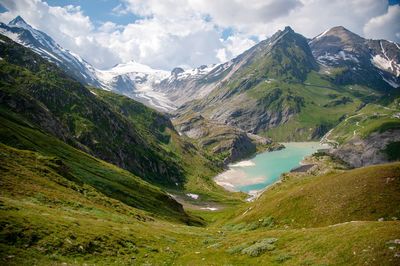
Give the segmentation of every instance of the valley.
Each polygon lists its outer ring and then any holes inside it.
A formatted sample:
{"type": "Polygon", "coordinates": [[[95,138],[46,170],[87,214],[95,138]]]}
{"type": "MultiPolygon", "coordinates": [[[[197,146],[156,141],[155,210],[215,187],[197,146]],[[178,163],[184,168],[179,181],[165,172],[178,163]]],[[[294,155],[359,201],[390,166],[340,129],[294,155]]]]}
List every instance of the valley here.
{"type": "Polygon", "coordinates": [[[343,27],[334,27],[310,39],[286,27],[227,62],[188,69],[177,67],[170,71],[158,70],[134,61],[119,64],[109,69],[100,70],[55,42],[49,35],[32,27],[19,16],[7,24],[0,23],[0,262],[5,265],[356,265],[398,265],[400,261],[400,71],[400,50],[398,44],[389,41],[364,39],[343,27]],[[308,166],[294,169],[302,163],[308,166]]]}

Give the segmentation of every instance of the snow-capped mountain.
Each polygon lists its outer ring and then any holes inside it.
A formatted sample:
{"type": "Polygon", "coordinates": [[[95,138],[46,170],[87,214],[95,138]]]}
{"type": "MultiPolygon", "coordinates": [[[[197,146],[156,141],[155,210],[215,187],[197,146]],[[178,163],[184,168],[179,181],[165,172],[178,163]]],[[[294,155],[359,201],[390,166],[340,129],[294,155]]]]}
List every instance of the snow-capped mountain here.
{"type": "Polygon", "coordinates": [[[345,67],[349,73],[346,78],[358,83],[364,81],[369,84],[378,82],[382,80],[392,87],[396,88],[400,87],[400,46],[396,43],[384,40],[373,40],[365,39],[355,34],[343,27],[339,26],[330,29],[312,39],[309,43],[314,56],[319,63],[329,72],[329,68],[336,67],[345,67]]]}
{"type": "Polygon", "coordinates": [[[153,88],[159,84],[162,80],[167,79],[170,75],[169,71],[156,70],[146,65],[141,64],[131,60],[130,62],[119,64],[108,70],[96,70],[96,75],[101,84],[102,87],[108,90],[115,91],[153,107],[161,111],[170,111],[176,109],[176,107],[172,101],[167,98],[165,94],[159,91],[155,91],[153,88]]]}
{"type": "Polygon", "coordinates": [[[0,33],[8,37],[14,41],[32,50],[51,62],[55,63],[71,76],[82,83],[99,87],[119,93],[135,99],[161,111],[170,111],[176,109],[175,105],[162,92],[153,90],[153,87],[171,75],[166,71],[152,69],[148,66],[132,61],[122,64],[117,65],[109,70],[101,70],[97,69],[77,55],[65,49],[45,33],[34,28],[24,21],[22,17],[18,16],[7,24],[0,23],[0,33]]]}
{"type": "Polygon", "coordinates": [[[95,74],[95,69],[87,62],[77,55],[65,49],[58,44],[49,36],[45,33],[34,28],[27,23],[19,15],[17,17],[8,23],[9,24],[0,23],[0,33],[8,37],[14,41],[24,46],[29,48],[43,57],[63,68],[66,72],[79,81],[90,85],[99,86],[99,83],[95,74]]]}
{"type": "MultiPolygon", "coordinates": [[[[61,67],[71,76],[83,83],[99,87],[125,95],[161,111],[169,112],[195,99],[201,99],[208,95],[216,88],[224,85],[231,77],[236,75],[259,55],[259,51],[271,47],[283,36],[293,32],[289,27],[249,49],[228,62],[185,70],[181,68],[175,68],[170,72],[153,69],[148,66],[132,61],[117,65],[108,70],[101,70],[97,69],[77,55],[63,48],[44,32],[35,29],[18,16],[7,24],[0,23],[0,33],[31,49],[43,57],[61,67]]],[[[318,63],[321,71],[331,76],[339,71],[339,75],[334,76],[336,85],[360,84],[384,90],[388,90],[400,87],[400,48],[399,44],[383,40],[367,40],[342,27],[334,27],[315,37],[305,44],[312,52],[309,57],[318,63]]],[[[285,70],[281,75],[286,75],[285,70]]]]}
{"type": "Polygon", "coordinates": [[[160,91],[166,94],[175,104],[179,106],[191,100],[201,98],[208,94],[215,86],[207,77],[209,77],[211,73],[215,74],[217,72],[214,70],[222,68],[222,64],[218,65],[210,65],[208,66],[204,65],[194,69],[185,70],[181,68],[174,68],[171,72],[168,78],[165,79],[155,86],[155,91],[160,91]]]}

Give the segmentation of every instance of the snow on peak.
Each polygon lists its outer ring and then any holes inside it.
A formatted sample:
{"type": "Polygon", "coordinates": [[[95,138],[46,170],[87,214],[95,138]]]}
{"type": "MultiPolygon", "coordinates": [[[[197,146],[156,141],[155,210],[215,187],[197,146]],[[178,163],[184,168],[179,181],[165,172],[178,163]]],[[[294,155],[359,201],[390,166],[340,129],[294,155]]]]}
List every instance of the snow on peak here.
{"type": "Polygon", "coordinates": [[[328,29],[326,30],[314,38],[314,39],[318,39],[322,37],[327,34],[330,30],[331,29],[328,29]]]}
{"type": "Polygon", "coordinates": [[[161,70],[157,70],[150,67],[150,66],[139,63],[134,60],[131,60],[130,62],[124,63],[119,64],[108,70],[108,72],[112,72],[120,75],[130,73],[149,73],[164,72],[169,73],[169,72],[161,70]]]}

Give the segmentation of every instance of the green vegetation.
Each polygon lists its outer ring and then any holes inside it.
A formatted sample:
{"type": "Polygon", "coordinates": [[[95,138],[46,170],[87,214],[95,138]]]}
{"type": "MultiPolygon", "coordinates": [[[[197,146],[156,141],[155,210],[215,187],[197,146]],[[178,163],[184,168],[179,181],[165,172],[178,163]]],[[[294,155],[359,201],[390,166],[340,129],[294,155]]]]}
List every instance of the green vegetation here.
{"type": "MultiPolygon", "coordinates": [[[[25,124],[47,133],[89,154],[125,169],[145,180],[175,193],[185,194],[185,190],[194,193],[200,193],[203,197],[215,201],[222,201],[233,202],[241,200],[241,196],[229,194],[211,180],[221,168],[208,160],[190,143],[181,139],[166,116],[126,97],[93,88],[86,88],[79,83],[69,78],[54,65],[46,61],[34,53],[3,36],[0,45],[0,55],[4,60],[0,60],[0,70],[2,74],[0,80],[0,94],[2,98],[2,115],[18,115],[18,124],[22,119],[25,124]]],[[[20,145],[19,141],[14,141],[7,135],[8,144],[20,145]]],[[[57,151],[47,149],[47,155],[59,156],[57,151]]],[[[29,145],[23,149],[32,149],[29,145]]]]}
{"type": "MultiPolygon", "coordinates": [[[[125,97],[83,86],[69,78],[53,65],[6,38],[1,36],[0,49],[0,136],[0,260],[4,265],[133,265],[352,265],[396,265],[400,263],[398,237],[400,233],[400,162],[351,170],[334,166],[338,164],[335,160],[321,160],[325,155],[319,154],[315,159],[326,163],[329,172],[322,175],[290,175],[268,189],[255,202],[245,202],[243,193],[229,193],[214,183],[212,177],[221,169],[194,145],[179,136],[167,117],[125,97]],[[201,210],[206,206],[219,206],[217,211],[201,210]],[[188,199],[187,193],[197,193],[200,199],[188,199]]],[[[320,126],[321,132],[332,126],[343,112],[355,109],[361,102],[351,94],[327,88],[323,91],[306,84],[285,84],[279,80],[247,89],[247,98],[275,108],[282,108],[299,117],[299,128],[320,126]],[[329,110],[322,115],[317,113],[324,105],[329,110]]],[[[291,81],[303,79],[308,71],[292,71],[285,78],[291,81]]],[[[398,158],[398,141],[387,145],[387,155],[398,158]]],[[[394,126],[386,122],[379,126],[369,127],[366,132],[384,131],[394,126]]],[[[322,77],[311,71],[307,82],[317,81],[329,85],[322,77]]],[[[285,56],[283,65],[273,69],[269,74],[282,71],[290,64],[285,56]]],[[[304,55],[290,45],[282,48],[299,54],[300,60],[304,55]]],[[[286,131],[297,126],[288,119],[286,131]]],[[[382,108],[371,104],[363,108],[382,108]]],[[[398,112],[392,105],[389,110],[398,112]]]]}
{"type": "Polygon", "coordinates": [[[245,223],[249,225],[256,221],[262,221],[267,216],[273,217],[274,227],[281,228],[288,227],[292,228],[315,227],[326,226],[351,221],[367,220],[376,221],[381,218],[392,221],[392,217],[400,217],[400,167],[399,163],[389,164],[356,169],[343,172],[335,172],[319,176],[313,176],[298,178],[290,178],[269,188],[255,203],[249,203],[236,213],[232,218],[230,223],[237,224],[245,223]]]}
{"type": "MultiPolygon", "coordinates": [[[[66,178],[59,161],[53,157],[44,156],[37,152],[20,150],[1,145],[1,154],[2,188],[0,194],[0,224],[2,225],[0,235],[0,257],[7,265],[36,264],[44,265],[65,263],[70,264],[125,265],[135,264],[222,265],[262,264],[275,265],[285,263],[289,265],[352,264],[357,265],[379,261],[381,265],[396,265],[399,259],[394,256],[400,249],[399,245],[394,242],[400,232],[399,221],[362,221],[312,228],[298,228],[288,229],[269,226],[248,231],[237,231],[220,227],[219,223],[208,224],[207,228],[181,225],[173,221],[168,222],[151,212],[139,210],[107,196],[89,184],[82,184],[66,178]]],[[[360,169],[362,176],[372,170],[371,175],[379,171],[389,174],[400,167],[398,164],[360,169]]],[[[389,204],[382,205],[370,200],[370,205],[374,205],[377,213],[382,213],[389,204]]],[[[328,214],[333,208],[322,199],[318,205],[328,214]]],[[[345,173],[344,179],[356,174],[355,170],[345,173]]],[[[307,184],[298,183],[298,190],[307,189],[307,184]]],[[[293,193],[294,183],[288,188],[287,193],[293,193]]],[[[343,221],[350,221],[355,217],[347,216],[343,221]]],[[[398,202],[394,201],[392,207],[398,208],[398,202]]],[[[281,193],[285,192],[284,187],[279,186],[281,193]]],[[[268,202],[263,195],[262,204],[268,202]]],[[[306,210],[310,217],[315,214],[306,210]]],[[[344,203],[352,200],[343,198],[344,203]]],[[[221,213],[210,214],[218,217],[221,213]]],[[[236,211],[230,210],[230,216],[236,211]]],[[[251,204],[256,206],[257,202],[251,204]]]]}
{"type": "Polygon", "coordinates": [[[389,105],[388,107],[377,104],[371,104],[366,105],[355,113],[349,115],[340,123],[334,128],[329,137],[329,139],[335,140],[340,144],[344,143],[356,136],[362,138],[366,138],[373,133],[383,133],[389,130],[398,129],[400,128],[400,119],[395,117],[396,114],[400,112],[400,108],[395,104],[389,105]]]}

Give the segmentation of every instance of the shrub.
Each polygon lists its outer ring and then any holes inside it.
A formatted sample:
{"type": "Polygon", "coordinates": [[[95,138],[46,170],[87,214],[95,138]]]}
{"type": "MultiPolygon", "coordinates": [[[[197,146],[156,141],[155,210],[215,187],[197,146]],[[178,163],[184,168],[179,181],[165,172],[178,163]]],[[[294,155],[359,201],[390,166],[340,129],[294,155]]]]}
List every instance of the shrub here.
{"type": "Polygon", "coordinates": [[[252,245],[246,248],[242,249],[241,253],[244,254],[246,254],[253,257],[256,257],[260,255],[266,251],[271,251],[275,249],[275,245],[273,244],[278,240],[275,238],[267,238],[260,241],[259,241],[252,245]]]}

